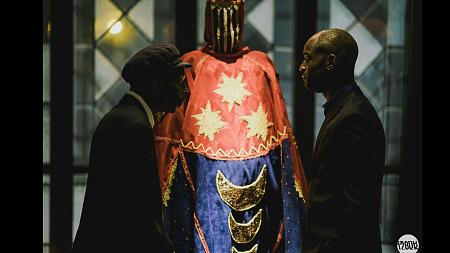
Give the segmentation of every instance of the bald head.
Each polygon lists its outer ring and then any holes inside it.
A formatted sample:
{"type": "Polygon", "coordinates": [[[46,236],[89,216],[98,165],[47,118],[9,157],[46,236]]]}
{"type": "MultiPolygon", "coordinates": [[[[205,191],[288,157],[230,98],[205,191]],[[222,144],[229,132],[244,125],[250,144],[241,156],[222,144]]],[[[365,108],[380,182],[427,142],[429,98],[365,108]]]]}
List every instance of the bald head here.
{"type": "Polygon", "coordinates": [[[321,31],[315,35],[317,39],[316,50],[336,54],[339,66],[343,70],[350,70],[353,72],[356,61],[358,54],[358,48],[357,44],[355,40],[349,33],[344,30],[336,28],[332,28],[321,31]]]}
{"type": "Polygon", "coordinates": [[[317,92],[332,94],[332,92],[354,81],[354,69],[358,53],[358,47],[356,42],[352,36],[347,32],[340,29],[333,28],[318,32],[312,36],[306,43],[303,50],[304,60],[301,64],[299,69],[307,89],[317,92]]]}

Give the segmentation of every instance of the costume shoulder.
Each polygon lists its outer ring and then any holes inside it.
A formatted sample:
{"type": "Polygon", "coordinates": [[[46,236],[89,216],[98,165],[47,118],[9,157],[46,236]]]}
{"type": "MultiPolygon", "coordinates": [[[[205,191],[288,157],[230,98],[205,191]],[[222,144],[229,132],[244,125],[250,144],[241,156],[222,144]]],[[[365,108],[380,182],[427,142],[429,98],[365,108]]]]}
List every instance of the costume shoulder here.
{"type": "Polygon", "coordinates": [[[245,57],[254,63],[258,65],[267,73],[271,76],[277,76],[275,66],[273,62],[270,58],[266,53],[259,51],[255,50],[248,53],[247,53],[245,57]]]}
{"type": "Polygon", "coordinates": [[[274,66],[273,62],[267,54],[261,51],[253,50],[255,51],[249,51],[251,52],[247,53],[247,57],[253,58],[254,59],[261,63],[268,64],[272,65],[271,66],[271,67],[275,67],[274,66]]]}
{"type": "Polygon", "coordinates": [[[187,53],[182,56],[182,60],[190,63],[194,65],[192,66],[197,66],[198,64],[202,59],[207,57],[210,56],[210,55],[200,50],[195,50],[187,53]]]}
{"type": "Polygon", "coordinates": [[[193,79],[194,78],[195,80],[196,75],[199,71],[201,66],[204,62],[210,55],[206,53],[201,50],[195,50],[187,53],[182,56],[182,60],[184,61],[192,64],[192,67],[187,69],[189,71],[186,73],[190,73],[193,79]]]}

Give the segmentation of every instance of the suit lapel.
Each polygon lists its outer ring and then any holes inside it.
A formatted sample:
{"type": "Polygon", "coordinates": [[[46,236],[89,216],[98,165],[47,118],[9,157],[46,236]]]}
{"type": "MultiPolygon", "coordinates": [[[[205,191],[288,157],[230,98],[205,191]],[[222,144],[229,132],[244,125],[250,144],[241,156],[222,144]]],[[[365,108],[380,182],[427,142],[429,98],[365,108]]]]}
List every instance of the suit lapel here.
{"type": "Polygon", "coordinates": [[[329,127],[328,125],[330,124],[331,120],[335,118],[341,110],[347,103],[353,97],[360,91],[359,87],[355,87],[352,91],[345,95],[339,98],[327,114],[326,113],[325,119],[321,127],[317,138],[314,147],[312,160],[313,164],[317,160],[319,152],[319,148],[324,149],[324,148],[320,146],[320,144],[325,134],[325,138],[328,138],[326,133],[329,127]]]}

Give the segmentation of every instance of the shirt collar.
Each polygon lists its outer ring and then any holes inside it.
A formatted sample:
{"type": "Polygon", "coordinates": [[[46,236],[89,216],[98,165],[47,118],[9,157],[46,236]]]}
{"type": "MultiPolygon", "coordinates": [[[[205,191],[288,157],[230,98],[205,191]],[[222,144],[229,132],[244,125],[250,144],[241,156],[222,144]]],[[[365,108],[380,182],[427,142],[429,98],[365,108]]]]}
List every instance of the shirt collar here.
{"type": "Polygon", "coordinates": [[[138,100],[143,107],[146,113],[150,124],[152,128],[153,128],[155,124],[155,120],[154,119],[153,114],[150,108],[141,96],[135,92],[131,91],[129,91],[126,93],[132,96],[138,100]]]}
{"type": "Polygon", "coordinates": [[[339,98],[344,96],[354,89],[356,87],[356,83],[353,82],[349,84],[340,89],[331,99],[321,106],[324,108],[324,114],[326,115],[330,108],[335,104],[338,99],[339,98]]]}

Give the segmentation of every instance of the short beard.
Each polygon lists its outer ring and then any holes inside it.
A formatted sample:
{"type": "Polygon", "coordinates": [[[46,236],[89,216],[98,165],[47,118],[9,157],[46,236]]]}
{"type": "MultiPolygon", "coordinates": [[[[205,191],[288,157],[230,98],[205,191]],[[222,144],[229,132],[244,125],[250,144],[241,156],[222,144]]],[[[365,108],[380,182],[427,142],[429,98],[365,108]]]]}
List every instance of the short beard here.
{"type": "MultiPolygon", "coordinates": [[[[305,85],[305,88],[310,91],[316,93],[323,93],[325,90],[325,86],[323,85],[324,84],[320,85],[321,82],[315,82],[316,84],[320,84],[318,85],[305,85]]],[[[309,83],[311,83],[310,81],[309,83]]]]}

